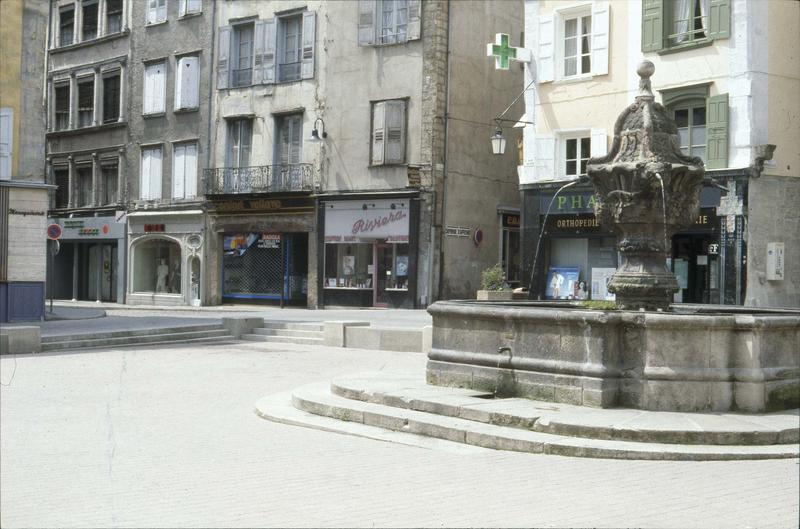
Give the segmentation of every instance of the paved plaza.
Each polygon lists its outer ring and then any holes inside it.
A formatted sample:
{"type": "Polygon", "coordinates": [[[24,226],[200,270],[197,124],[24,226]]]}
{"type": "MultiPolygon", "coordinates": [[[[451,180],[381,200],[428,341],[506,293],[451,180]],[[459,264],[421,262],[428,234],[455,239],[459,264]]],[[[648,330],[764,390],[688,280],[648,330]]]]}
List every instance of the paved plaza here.
{"type": "Polygon", "coordinates": [[[439,441],[399,444],[273,423],[255,416],[253,404],[263,396],[358,371],[423,372],[424,354],[251,343],[197,347],[183,346],[94,350],[90,352],[3,356],[0,360],[0,526],[5,527],[226,527],[230,526],[335,527],[595,526],[600,527],[798,527],[798,460],[708,462],[617,461],[502,452],[439,441]]]}

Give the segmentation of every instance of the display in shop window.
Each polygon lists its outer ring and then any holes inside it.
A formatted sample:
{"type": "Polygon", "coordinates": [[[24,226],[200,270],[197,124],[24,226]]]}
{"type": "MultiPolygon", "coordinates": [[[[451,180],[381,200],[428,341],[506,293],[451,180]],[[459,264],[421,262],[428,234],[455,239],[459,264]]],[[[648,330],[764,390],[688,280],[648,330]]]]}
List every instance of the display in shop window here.
{"type": "Polygon", "coordinates": [[[579,280],[579,275],[580,269],[577,267],[550,267],[548,271],[547,280],[547,287],[545,297],[548,299],[573,299],[576,285],[579,280]]]}

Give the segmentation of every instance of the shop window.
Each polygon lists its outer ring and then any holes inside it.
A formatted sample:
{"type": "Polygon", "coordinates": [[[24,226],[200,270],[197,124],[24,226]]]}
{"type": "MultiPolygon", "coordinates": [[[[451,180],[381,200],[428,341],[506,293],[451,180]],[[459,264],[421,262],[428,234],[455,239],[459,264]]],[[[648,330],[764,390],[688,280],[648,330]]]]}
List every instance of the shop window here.
{"type": "Polygon", "coordinates": [[[137,243],[133,249],[133,292],[150,293],[181,294],[181,248],[177,243],[162,239],[153,239],[137,243]]]}
{"type": "Polygon", "coordinates": [[[420,38],[421,16],[421,0],[359,0],[358,19],[358,46],[364,46],[394,44],[400,44],[420,38]]]}
{"type": "Polygon", "coordinates": [[[101,175],[102,185],[101,204],[105,205],[116,204],[118,203],[117,191],[118,187],[118,161],[112,162],[103,162],[101,165],[101,175]]]}
{"type": "Polygon", "coordinates": [[[646,52],[688,48],[722,38],[728,38],[730,34],[730,0],[643,0],[642,11],[642,51],[646,52]]]}
{"type": "Polygon", "coordinates": [[[106,0],[106,34],[111,34],[119,32],[122,30],[122,0],[106,0]]]}
{"type": "Polygon", "coordinates": [[[148,25],[160,23],[166,21],[167,17],[167,0],[148,0],[147,18],[146,22],[148,25]]]}
{"type": "Polygon", "coordinates": [[[340,288],[373,289],[373,243],[354,243],[352,244],[325,244],[325,288],[340,288]]]}
{"type": "Polygon", "coordinates": [[[103,123],[113,123],[119,121],[120,111],[120,73],[117,71],[110,73],[104,74],[102,81],[103,83],[103,123]]]}
{"type": "Polygon", "coordinates": [[[180,16],[185,16],[185,15],[201,13],[202,9],[202,0],[180,0],[180,16]]]}
{"type": "Polygon", "coordinates": [[[94,39],[98,37],[98,17],[99,13],[98,6],[98,0],[82,0],[82,29],[81,40],[84,41],[94,39]]]}
{"type": "Polygon", "coordinates": [[[55,115],[55,131],[66,130],[69,128],[70,114],[70,87],[67,83],[54,86],[54,91],[55,107],[54,111],[55,115]]]}
{"type": "Polygon", "coordinates": [[[78,82],[78,126],[81,127],[93,126],[94,116],[94,79],[91,78],[87,80],[82,80],[78,82]]]}
{"type": "Polygon", "coordinates": [[[69,169],[65,167],[63,168],[54,168],[53,172],[54,182],[57,187],[55,193],[55,208],[66,208],[69,204],[69,169]]]}
{"type": "Polygon", "coordinates": [[[159,62],[157,63],[149,64],[145,66],[144,86],[143,95],[143,115],[152,114],[163,113],[165,109],[166,66],[166,62],[159,62]]]}
{"type": "Polygon", "coordinates": [[[175,85],[175,110],[197,109],[199,105],[199,77],[198,72],[199,58],[196,56],[181,57],[177,62],[175,85]]]}
{"type": "Polygon", "coordinates": [[[186,143],[182,144],[176,144],[173,149],[173,171],[172,176],[173,180],[172,193],[173,198],[183,199],[196,197],[197,191],[197,143],[186,143]]]}
{"type": "Polygon", "coordinates": [[[92,205],[92,192],[93,170],[91,165],[76,167],[76,187],[75,207],[86,207],[92,205]]]}
{"type": "Polygon", "coordinates": [[[406,124],[406,100],[391,100],[373,103],[372,110],[371,165],[378,165],[401,164],[405,162],[406,124]]]}
{"type": "Polygon", "coordinates": [[[74,40],[75,12],[74,5],[67,5],[69,6],[64,6],[59,9],[59,46],[67,46],[73,44],[74,40]]]}
{"type": "Polygon", "coordinates": [[[162,149],[160,146],[142,149],[141,166],[141,170],[140,199],[147,200],[160,199],[162,195],[161,187],[162,169],[162,149]]]}

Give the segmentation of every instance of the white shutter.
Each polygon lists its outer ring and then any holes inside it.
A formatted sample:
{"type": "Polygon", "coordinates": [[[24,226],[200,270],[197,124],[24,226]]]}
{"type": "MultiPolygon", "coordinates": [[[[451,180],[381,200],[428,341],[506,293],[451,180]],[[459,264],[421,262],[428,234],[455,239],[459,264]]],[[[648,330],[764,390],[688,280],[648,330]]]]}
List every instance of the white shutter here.
{"type": "Polygon", "coordinates": [[[384,163],[384,156],[385,122],[385,103],[382,102],[373,104],[372,133],[372,144],[371,165],[380,165],[384,163]]]}
{"type": "Polygon", "coordinates": [[[157,22],[164,22],[167,18],[167,0],[158,0],[158,5],[156,15],[157,22]]]}
{"type": "Polygon", "coordinates": [[[150,185],[149,194],[149,199],[160,199],[162,194],[162,149],[159,147],[151,150],[150,177],[149,181],[150,185]]]}
{"type": "Polygon", "coordinates": [[[148,0],[148,5],[146,23],[148,24],[152,24],[156,22],[157,16],[158,0],[148,0]]]}
{"type": "Polygon", "coordinates": [[[416,40],[420,38],[421,32],[421,0],[409,0],[408,3],[407,34],[407,40],[416,40]]]}
{"type": "Polygon", "coordinates": [[[197,57],[192,56],[182,58],[178,61],[175,82],[175,109],[186,109],[197,108],[199,104],[199,88],[198,61],[197,57]]]}
{"type": "Polygon", "coordinates": [[[172,197],[175,198],[184,198],[185,194],[185,190],[184,186],[185,182],[185,162],[186,145],[175,145],[173,150],[172,197]]]}
{"type": "MultiPolygon", "coordinates": [[[[269,19],[264,21],[263,40],[263,56],[262,60],[263,68],[263,83],[268,84],[274,84],[276,79],[277,33],[276,29],[277,25],[275,19],[269,19]]],[[[255,59],[258,60],[258,54],[255,59]]]]}
{"type": "Polygon", "coordinates": [[[537,68],[539,75],[538,82],[546,82],[554,80],[554,19],[552,15],[543,15],[539,17],[539,63],[537,68]]]}
{"type": "Polygon", "coordinates": [[[535,147],[536,153],[534,162],[535,172],[535,177],[536,181],[547,180],[552,180],[556,178],[555,169],[555,139],[551,136],[537,136],[535,140],[535,147]]]}
{"type": "Polygon", "coordinates": [[[202,12],[202,0],[188,0],[187,12],[190,13],[198,13],[202,12]]]}
{"type": "Polygon", "coordinates": [[[312,11],[306,11],[303,13],[302,26],[301,66],[301,79],[310,79],[314,77],[315,27],[316,14],[312,11]]]}
{"type": "Polygon", "coordinates": [[[150,66],[145,66],[143,94],[143,114],[148,114],[153,112],[153,94],[154,90],[153,85],[153,71],[150,66]]]}
{"type": "Polygon", "coordinates": [[[590,150],[592,158],[603,156],[607,154],[607,137],[605,129],[591,128],[591,145],[590,150]]]}
{"type": "Polygon", "coordinates": [[[376,0],[359,0],[358,5],[358,46],[368,46],[374,44],[375,38],[375,26],[376,0]]]}
{"type": "Polygon", "coordinates": [[[592,11],[592,38],[591,65],[591,73],[595,75],[603,75],[608,74],[609,64],[609,29],[610,7],[606,2],[595,2],[592,11]]]}
{"type": "Polygon", "coordinates": [[[253,77],[252,82],[254,85],[264,83],[264,59],[265,37],[265,26],[269,21],[258,20],[255,22],[254,41],[254,56],[253,77]]]}
{"type": "Polygon", "coordinates": [[[228,88],[229,80],[229,53],[232,33],[230,26],[219,27],[219,46],[217,60],[217,89],[224,89],[228,88]]]}
{"type": "Polygon", "coordinates": [[[388,164],[404,162],[405,132],[405,101],[387,101],[385,104],[386,117],[385,118],[386,125],[385,152],[385,158],[384,163],[388,164]]]}
{"type": "Polygon", "coordinates": [[[165,91],[166,77],[165,73],[166,63],[159,63],[146,66],[145,71],[145,81],[143,103],[143,114],[164,112],[165,108],[165,91]]]}
{"type": "Polygon", "coordinates": [[[197,144],[187,144],[185,147],[184,160],[185,158],[184,175],[184,192],[186,198],[192,198],[197,196],[197,151],[198,149],[197,144]]]}
{"type": "Polygon", "coordinates": [[[183,16],[187,14],[187,0],[180,0],[179,15],[183,16]]]}
{"type": "Polygon", "coordinates": [[[13,152],[13,109],[9,107],[0,109],[0,179],[7,180],[11,178],[11,172],[13,152]]]}
{"type": "Polygon", "coordinates": [[[175,89],[174,96],[174,109],[176,110],[186,108],[183,93],[185,81],[184,69],[185,67],[183,63],[185,58],[177,59],[174,84],[175,89]]]}
{"type": "Polygon", "coordinates": [[[166,63],[161,63],[156,66],[154,83],[155,87],[154,94],[155,92],[154,112],[164,112],[165,110],[166,73],[166,63]]]}
{"type": "Polygon", "coordinates": [[[148,199],[150,190],[150,176],[151,172],[150,168],[151,164],[151,149],[143,149],[141,155],[140,178],[140,192],[139,194],[141,199],[148,199]]]}
{"type": "Polygon", "coordinates": [[[293,164],[297,164],[300,163],[300,157],[302,137],[302,116],[296,116],[290,120],[291,126],[291,143],[290,150],[291,154],[289,162],[293,164]]]}

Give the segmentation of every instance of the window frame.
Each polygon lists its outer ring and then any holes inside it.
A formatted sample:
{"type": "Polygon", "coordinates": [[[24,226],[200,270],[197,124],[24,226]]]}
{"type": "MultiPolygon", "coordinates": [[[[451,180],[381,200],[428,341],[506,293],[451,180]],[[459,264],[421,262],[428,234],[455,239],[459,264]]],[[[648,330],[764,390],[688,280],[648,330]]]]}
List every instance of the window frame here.
{"type": "Polygon", "coordinates": [[[296,112],[277,115],[275,117],[275,128],[274,165],[281,166],[288,166],[302,163],[303,141],[303,130],[304,112],[296,112]],[[287,152],[290,159],[284,159],[284,132],[289,128],[287,147],[287,152]],[[293,148],[295,135],[297,138],[297,150],[293,148]],[[294,132],[299,130],[299,134],[294,132]]]}
{"type": "Polygon", "coordinates": [[[123,25],[124,0],[105,0],[105,5],[106,9],[105,16],[105,36],[122,32],[124,28],[123,25]],[[119,28],[115,30],[110,30],[112,17],[118,17],[118,22],[119,28]],[[112,11],[108,8],[111,1],[117,1],[119,4],[119,9],[112,11]]]}
{"type": "Polygon", "coordinates": [[[198,197],[197,183],[198,179],[199,155],[199,142],[195,140],[185,141],[173,143],[171,195],[171,199],[192,199],[198,197]],[[183,193],[179,196],[176,190],[178,158],[178,150],[183,149],[184,166],[182,176],[182,183],[183,193]],[[189,147],[194,147],[194,160],[193,173],[194,171],[193,181],[187,180],[186,163],[186,149],[189,147]]]}
{"type": "Polygon", "coordinates": [[[100,171],[101,199],[101,205],[113,205],[119,203],[119,160],[115,158],[116,159],[101,160],[99,166],[100,171]],[[109,180],[114,180],[113,197],[109,197],[109,188],[108,184],[109,180]],[[114,179],[108,179],[109,172],[108,172],[112,167],[114,170],[114,179]]]}
{"type": "Polygon", "coordinates": [[[121,111],[121,81],[122,83],[121,69],[110,70],[112,71],[103,72],[101,77],[102,83],[102,124],[107,124],[119,122],[122,114],[121,111]],[[116,103],[114,106],[116,110],[116,114],[112,120],[109,120],[109,116],[107,115],[107,111],[111,106],[108,101],[107,88],[107,80],[115,78],[117,84],[115,93],[116,103]]]}
{"type": "Polygon", "coordinates": [[[582,162],[588,165],[588,160],[591,156],[592,142],[591,129],[587,129],[576,131],[562,131],[558,136],[558,159],[557,157],[558,169],[557,174],[560,179],[567,180],[576,180],[587,173],[580,171],[582,162]],[[577,156],[573,159],[567,157],[568,145],[569,141],[576,141],[576,147],[575,152],[577,156]],[[571,174],[567,172],[567,164],[571,161],[575,162],[576,174],[571,174]],[[588,153],[583,153],[583,145],[584,141],[588,141],[588,153]]]}
{"type": "Polygon", "coordinates": [[[708,118],[706,114],[708,101],[707,98],[690,97],[692,98],[683,98],[670,105],[667,109],[671,118],[677,123],[676,115],[678,111],[687,111],[687,126],[678,128],[679,147],[684,155],[701,158],[705,164],[707,160],[708,140],[707,124],[708,118]],[[702,109],[704,118],[702,126],[705,141],[702,145],[693,143],[695,131],[699,126],[693,123],[695,110],[702,109]],[[683,127],[687,130],[687,139],[688,143],[685,147],[689,152],[684,152],[684,146],[681,145],[681,138],[680,131],[683,127]],[[702,148],[703,155],[699,156],[694,150],[702,148]]]}
{"type": "Polygon", "coordinates": [[[96,39],[100,37],[100,0],[81,0],[80,4],[81,8],[80,12],[81,16],[81,34],[80,42],[83,42],[96,39]],[[94,31],[93,35],[87,36],[86,32],[87,28],[87,19],[86,12],[87,8],[91,8],[93,7],[95,11],[94,22],[94,31]]]}
{"type": "Polygon", "coordinates": [[[95,99],[96,89],[94,76],[85,76],[87,77],[77,78],[75,84],[77,91],[76,98],[76,114],[77,122],[75,128],[82,128],[94,126],[96,122],[97,109],[95,107],[95,99]],[[91,85],[90,96],[91,106],[82,106],[81,101],[82,89],[88,85],[91,85]],[[84,123],[83,118],[85,112],[90,112],[88,122],[84,123]]]}
{"type": "Polygon", "coordinates": [[[570,81],[583,80],[593,77],[594,73],[592,68],[594,65],[592,44],[594,37],[595,24],[594,15],[591,4],[583,4],[581,5],[558,9],[554,12],[556,25],[555,34],[556,39],[554,69],[554,81],[570,81]],[[566,26],[569,20],[576,20],[576,54],[570,57],[576,59],[576,74],[566,75],[566,62],[568,58],[566,54],[566,26]],[[583,20],[585,17],[589,17],[591,29],[588,35],[588,49],[581,53],[583,20]],[[582,56],[589,56],[589,71],[582,71],[582,56]]]}
{"type": "Polygon", "coordinates": [[[152,26],[164,23],[168,21],[168,0],[146,0],[145,19],[145,26],[152,26]],[[159,18],[161,14],[164,18],[159,18]]]}
{"type": "Polygon", "coordinates": [[[91,161],[75,162],[74,175],[75,182],[74,187],[76,194],[74,202],[74,206],[80,208],[93,206],[93,202],[92,198],[94,173],[91,161]]]}
{"type": "Polygon", "coordinates": [[[184,17],[201,14],[203,12],[202,5],[202,0],[180,0],[179,9],[179,16],[184,17]],[[193,3],[197,5],[197,9],[191,10],[190,8],[193,3]]]}
{"type": "Polygon", "coordinates": [[[252,151],[252,140],[254,119],[251,117],[226,118],[225,168],[239,168],[250,167],[252,151]],[[242,139],[243,138],[242,131],[245,121],[247,124],[247,163],[243,166],[242,147],[243,146],[242,139]],[[236,148],[236,165],[233,164],[233,146],[234,132],[238,141],[236,148]]]}
{"type": "Polygon", "coordinates": [[[408,28],[409,4],[408,0],[380,0],[377,5],[378,20],[376,24],[376,43],[381,45],[396,44],[401,44],[408,41],[408,28]],[[391,12],[392,21],[391,28],[392,32],[384,36],[387,26],[384,19],[387,12],[391,12]],[[405,24],[398,24],[399,12],[405,10],[405,24]],[[391,3],[392,7],[391,11],[386,11],[386,5],[391,3]],[[399,38],[400,35],[399,26],[403,26],[402,39],[399,38]],[[399,3],[405,4],[402,8],[397,7],[399,3]],[[392,37],[388,40],[386,37],[392,37]]]}
{"type": "Polygon", "coordinates": [[[302,79],[303,37],[303,12],[288,15],[276,17],[277,44],[276,63],[276,83],[285,83],[303,80],[302,79]],[[290,24],[296,24],[297,31],[295,35],[296,43],[293,49],[296,55],[295,60],[290,62],[287,59],[286,55],[289,51],[286,44],[287,36],[287,30],[290,24]],[[292,65],[296,70],[296,72],[284,72],[286,66],[292,65]]]}
{"type": "Polygon", "coordinates": [[[140,200],[160,200],[163,195],[163,158],[164,148],[162,144],[141,145],[140,165],[139,196],[140,200]],[[159,151],[160,165],[158,175],[158,180],[159,184],[156,188],[156,196],[151,196],[151,192],[153,187],[152,181],[153,177],[152,168],[152,154],[150,155],[151,159],[148,164],[147,170],[148,172],[148,184],[147,193],[145,194],[144,184],[145,178],[145,165],[144,161],[146,152],[154,152],[159,151]]]}
{"type": "Polygon", "coordinates": [[[401,166],[407,164],[408,120],[408,112],[409,98],[392,99],[375,101],[371,101],[370,106],[370,136],[369,167],[390,166],[401,166]],[[398,158],[389,158],[388,156],[390,133],[388,119],[389,113],[388,109],[393,105],[401,109],[403,115],[399,118],[400,124],[400,141],[398,142],[400,146],[401,154],[398,158]],[[378,129],[376,111],[379,105],[383,105],[382,128],[383,132],[380,140],[376,140],[376,130],[378,129]],[[375,150],[376,141],[382,141],[382,156],[379,161],[376,159],[375,150]]]}
{"type": "Polygon", "coordinates": [[[231,42],[229,56],[229,62],[230,63],[228,88],[234,88],[252,86],[253,82],[253,75],[255,56],[255,28],[256,20],[248,20],[231,25],[231,42]],[[241,54],[241,42],[242,32],[246,27],[249,31],[250,35],[249,58],[249,68],[244,69],[239,67],[242,59],[241,54]],[[243,82],[237,77],[242,70],[249,70],[249,78],[247,82],[243,82]],[[232,67],[237,65],[237,69],[232,67]]]}
{"type": "Polygon", "coordinates": [[[76,37],[77,7],[75,3],[58,6],[58,36],[57,47],[65,47],[76,43],[76,37]],[[67,27],[63,20],[63,14],[67,12],[71,12],[72,16],[70,31],[70,35],[71,37],[69,42],[64,42],[64,28],[67,27]]]}

